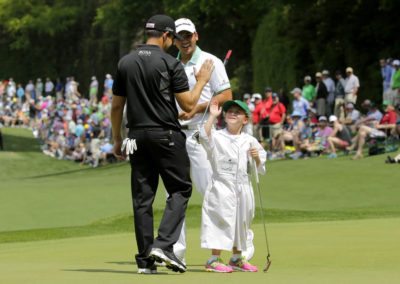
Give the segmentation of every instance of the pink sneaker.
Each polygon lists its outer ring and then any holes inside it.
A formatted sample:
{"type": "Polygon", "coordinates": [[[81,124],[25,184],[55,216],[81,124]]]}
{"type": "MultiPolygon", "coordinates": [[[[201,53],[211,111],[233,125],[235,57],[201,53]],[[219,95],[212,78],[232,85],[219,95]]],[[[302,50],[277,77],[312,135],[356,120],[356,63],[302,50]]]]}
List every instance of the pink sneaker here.
{"type": "Polygon", "coordinates": [[[244,256],[242,256],[242,257],[234,261],[231,259],[229,263],[229,265],[234,271],[251,272],[257,272],[258,270],[258,268],[256,266],[252,265],[248,262],[244,256]]]}
{"type": "Polygon", "coordinates": [[[233,269],[223,263],[222,259],[218,258],[217,260],[211,261],[213,262],[207,261],[207,262],[205,266],[207,272],[211,272],[226,273],[232,273],[233,271],[233,269]]]}

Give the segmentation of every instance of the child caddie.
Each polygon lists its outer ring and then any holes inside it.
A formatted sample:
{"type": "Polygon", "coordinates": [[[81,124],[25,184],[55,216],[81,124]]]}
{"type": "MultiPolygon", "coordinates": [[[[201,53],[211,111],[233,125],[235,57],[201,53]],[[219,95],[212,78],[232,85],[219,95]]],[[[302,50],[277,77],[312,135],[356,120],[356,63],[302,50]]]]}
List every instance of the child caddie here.
{"type": "Polygon", "coordinates": [[[242,254],[249,245],[246,241],[248,234],[252,234],[250,227],[254,214],[254,197],[249,173],[253,162],[255,162],[259,173],[265,174],[266,153],[263,148],[254,137],[242,132],[243,126],[249,122],[250,111],[246,103],[238,100],[226,101],[221,110],[217,101],[213,100],[210,106],[210,117],[200,132],[200,142],[205,149],[213,169],[212,181],[205,194],[202,210],[201,248],[210,249],[212,254],[205,266],[207,271],[227,273],[237,271],[255,272],[259,269],[255,266],[250,264],[242,254]],[[223,109],[225,113],[226,128],[219,130],[213,129],[213,125],[223,109]],[[221,258],[221,250],[232,251],[232,257],[227,265],[221,258]]]}

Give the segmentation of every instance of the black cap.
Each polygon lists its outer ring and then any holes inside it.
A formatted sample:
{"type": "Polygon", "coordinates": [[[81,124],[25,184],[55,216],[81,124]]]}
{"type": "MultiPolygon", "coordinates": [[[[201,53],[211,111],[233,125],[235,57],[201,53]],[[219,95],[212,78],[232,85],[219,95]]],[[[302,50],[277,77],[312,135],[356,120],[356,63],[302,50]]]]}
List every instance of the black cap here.
{"type": "Polygon", "coordinates": [[[182,41],[182,37],[176,33],[176,29],[174,20],[170,17],[166,15],[153,15],[147,22],[145,26],[146,31],[147,30],[155,30],[163,32],[167,32],[171,33],[174,37],[182,41]]]}
{"type": "Polygon", "coordinates": [[[266,87],[264,92],[272,92],[272,88],[270,87],[266,87]]]}

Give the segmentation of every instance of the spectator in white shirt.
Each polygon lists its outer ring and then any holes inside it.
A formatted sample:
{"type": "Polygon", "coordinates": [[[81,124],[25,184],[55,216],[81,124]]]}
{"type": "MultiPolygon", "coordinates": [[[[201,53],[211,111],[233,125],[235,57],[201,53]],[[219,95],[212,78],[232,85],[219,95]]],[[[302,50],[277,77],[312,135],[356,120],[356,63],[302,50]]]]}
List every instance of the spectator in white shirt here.
{"type": "Polygon", "coordinates": [[[46,78],[45,89],[45,95],[47,96],[51,96],[53,92],[54,88],[54,84],[53,83],[50,79],[51,78],[46,78]]]}
{"type": "Polygon", "coordinates": [[[333,112],[333,107],[335,99],[335,83],[329,75],[330,75],[330,72],[328,70],[324,70],[323,69],[322,74],[323,81],[327,88],[328,93],[326,111],[326,115],[328,116],[332,114],[333,112]]]}
{"type": "Polygon", "coordinates": [[[358,77],[353,74],[353,68],[351,67],[347,67],[346,70],[346,74],[347,76],[345,82],[346,82],[345,87],[345,103],[349,103],[350,102],[354,104],[356,104],[358,92],[360,85],[358,77]]]}

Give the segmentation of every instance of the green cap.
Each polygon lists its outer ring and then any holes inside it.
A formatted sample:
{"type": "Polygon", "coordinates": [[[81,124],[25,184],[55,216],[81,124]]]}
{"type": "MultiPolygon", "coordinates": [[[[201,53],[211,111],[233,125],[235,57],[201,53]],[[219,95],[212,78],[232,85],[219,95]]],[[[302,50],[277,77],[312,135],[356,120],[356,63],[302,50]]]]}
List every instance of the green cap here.
{"type": "Polygon", "coordinates": [[[240,100],[230,100],[225,102],[222,107],[225,112],[233,105],[237,105],[238,106],[242,109],[243,109],[247,117],[250,117],[250,111],[246,103],[240,100]]]}
{"type": "Polygon", "coordinates": [[[388,100],[384,100],[382,104],[383,106],[387,106],[392,103],[388,100]]]}

